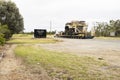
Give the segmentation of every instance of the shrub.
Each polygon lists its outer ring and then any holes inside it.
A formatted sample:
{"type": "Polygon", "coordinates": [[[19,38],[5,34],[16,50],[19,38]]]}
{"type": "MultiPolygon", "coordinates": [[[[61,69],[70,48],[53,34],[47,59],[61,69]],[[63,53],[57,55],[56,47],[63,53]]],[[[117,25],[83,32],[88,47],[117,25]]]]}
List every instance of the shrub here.
{"type": "Polygon", "coordinates": [[[11,35],[11,34],[10,30],[9,30],[7,25],[0,25],[0,34],[5,34],[3,36],[6,40],[10,39],[11,35]]]}
{"type": "Polygon", "coordinates": [[[4,45],[5,43],[5,39],[3,34],[0,34],[0,45],[4,45]]]}

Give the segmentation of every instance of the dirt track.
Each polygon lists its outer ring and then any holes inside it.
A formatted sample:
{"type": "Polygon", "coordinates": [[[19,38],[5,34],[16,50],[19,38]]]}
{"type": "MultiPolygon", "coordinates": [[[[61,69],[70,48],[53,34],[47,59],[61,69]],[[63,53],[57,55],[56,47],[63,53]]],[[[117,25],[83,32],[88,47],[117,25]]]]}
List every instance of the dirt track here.
{"type": "Polygon", "coordinates": [[[115,65],[119,65],[120,67],[120,40],[110,40],[94,39],[61,39],[64,41],[56,44],[41,44],[39,45],[47,49],[57,51],[70,53],[79,55],[88,56],[93,56],[98,58],[102,58],[109,62],[109,63],[115,65]]]}
{"type": "Polygon", "coordinates": [[[22,59],[20,59],[16,57],[15,56],[14,52],[13,52],[15,47],[18,45],[10,45],[12,46],[8,45],[6,46],[8,47],[7,50],[5,52],[5,56],[0,63],[0,80],[50,80],[50,79],[45,71],[42,67],[39,67],[39,71],[38,69],[37,72],[40,71],[40,74],[36,73],[35,72],[34,66],[27,67],[24,65],[23,64],[21,60],[22,59]]]}

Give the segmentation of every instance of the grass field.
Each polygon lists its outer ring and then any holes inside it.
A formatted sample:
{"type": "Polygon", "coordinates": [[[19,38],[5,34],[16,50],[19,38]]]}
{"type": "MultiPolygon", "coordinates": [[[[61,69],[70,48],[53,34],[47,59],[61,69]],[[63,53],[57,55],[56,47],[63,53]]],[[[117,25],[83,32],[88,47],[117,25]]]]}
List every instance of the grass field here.
{"type": "Polygon", "coordinates": [[[44,49],[39,46],[25,45],[20,45],[16,47],[15,52],[16,55],[21,57],[26,63],[28,65],[34,65],[41,66],[47,71],[48,75],[52,77],[52,78],[56,78],[64,80],[72,79],[73,80],[81,80],[85,79],[94,80],[92,79],[96,80],[97,79],[106,80],[106,77],[102,75],[103,73],[100,69],[102,69],[102,67],[107,66],[107,63],[103,61],[101,61],[92,57],[85,56],[79,57],[75,55],[63,53],[56,52],[50,51],[44,49]],[[102,76],[102,79],[101,77],[102,76]]]}
{"type": "Polygon", "coordinates": [[[57,39],[49,38],[33,38],[35,37],[31,34],[32,35],[28,34],[17,34],[13,35],[12,39],[6,43],[17,44],[33,44],[46,43],[51,43],[62,42],[60,40],[58,41],[57,39]]]}
{"type": "Polygon", "coordinates": [[[23,34],[17,34],[13,36],[13,38],[9,41],[6,43],[12,44],[16,44],[17,46],[14,51],[16,57],[20,57],[23,62],[28,69],[32,70],[31,73],[36,74],[40,74],[40,67],[42,67],[52,79],[53,80],[116,80],[119,76],[120,75],[116,73],[119,73],[117,69],[106,68],[110,65],[104,60],[99,60],[99,59],[95,57],[83,56],[78,56],[73,54],[61,52],[53,51],[51,51],[44,49],[39,45],[36,44],[44,44],[51,43],[62,42],[59,40],[55,40],[57,39],[49,38],[35,39],[34,40],[33,35],[23,34]],[[110,73],[113,72],[112,74],[110,73]],[[28,45],[25,45],[26,44],[28,45]]]}

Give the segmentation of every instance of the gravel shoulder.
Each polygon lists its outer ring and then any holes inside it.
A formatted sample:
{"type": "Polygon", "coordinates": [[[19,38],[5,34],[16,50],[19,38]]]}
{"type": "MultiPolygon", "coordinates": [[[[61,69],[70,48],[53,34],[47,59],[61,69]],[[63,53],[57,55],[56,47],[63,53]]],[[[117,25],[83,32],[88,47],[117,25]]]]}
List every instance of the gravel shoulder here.
{"type": "Polygon", "coordinates": [[[53,44],[38,44],[41,46],[46,49],[54,51],[64,52],[78,55],[79,56],[92,56],[98,58],[102,58],[107,61],[111,64],[120,66],[120,40],[110,40],[94,39],[69,39],[57,38],[64,41],[59,43],[53,44]]]}

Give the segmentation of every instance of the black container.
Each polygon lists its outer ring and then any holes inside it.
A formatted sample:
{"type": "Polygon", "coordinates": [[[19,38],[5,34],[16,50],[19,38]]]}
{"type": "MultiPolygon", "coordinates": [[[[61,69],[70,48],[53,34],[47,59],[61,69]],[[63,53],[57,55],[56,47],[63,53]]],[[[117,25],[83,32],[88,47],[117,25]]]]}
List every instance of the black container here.
{"type": "Polygon", "coordinates": [[[34,37],[37,38],[46,38],[47,31],[45,30],[47,29],[34,29],[34,37]]]}

